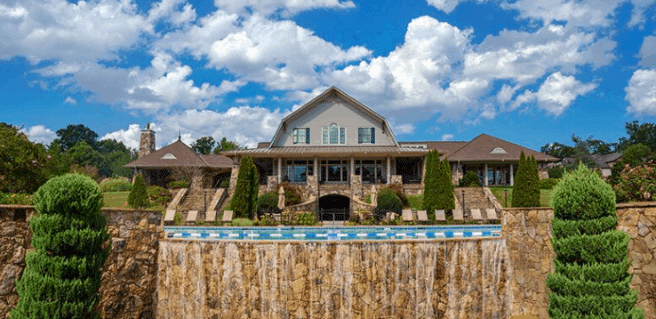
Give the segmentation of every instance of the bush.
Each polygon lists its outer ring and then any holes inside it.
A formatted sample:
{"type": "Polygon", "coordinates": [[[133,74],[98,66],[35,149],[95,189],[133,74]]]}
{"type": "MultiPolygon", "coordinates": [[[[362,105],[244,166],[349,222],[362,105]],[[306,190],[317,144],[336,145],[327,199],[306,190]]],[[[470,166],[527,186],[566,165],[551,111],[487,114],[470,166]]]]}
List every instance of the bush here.
{"type": "Polygon", "coordinates": [[[551,193],[550,202],[554,210],[552,225],[553,236],[552,243],[556,257],[554,261],[555,272],[548,275],[546,282],[550,290],[548,311],[551,318],[644,318],[642,310],[634,308],[637,298],[637,293],[628,287],[632,277],[628,272],[629,264],[626,251],[631,237],[622,231],[616,230],[617,220],[615,209],[615,195],[611,187],[595,173],[581,164],[574,172],[565,175],[551,193]]]}
{"type": "Polygon", "coordinates": [[[128,205],[133,208],[142,208],[150,206],[147,193],[145,181],[141,175],[136,175],[134,184],[132,189],[128,197],[128,205]]]}
{"type": "Polygon", "coordinates": [[[430,150],[426,156],[425,161],[425,168],[424,195],[423,208],[430,212],[437,208],[438,194],[439,190],[439,172],[442,167],[435,165],[436,161],[439,162],[439,153],[435,150],[430,150]]]}
{"type": "Polygon", "coordinates": [[[302,213],[297,213],[294,217],[294,223],[297,225],[311,226],[317,224],[316,214],[313,212],[300,212],[302,213]]]}
{"type": "Polygon", "coordinates": [[[540,179],[538,183],[539,189],[551,189],[556,186],[559,182],[559,179],[552,178],[548,178],[546,179],[540,179]]]}
{"type": "Polygon", "coordinates": [[[230,179],[226,179],[222,181],[219,187],[222,188],[229,188],[230,179]]]}
{"type": "Polygon", "coordinates": [[[616,183],[613,187],[617,195],[617,202],[644,201],[650,201],[656,199],[656,166],[651,160],[650,162],[637,166],[633,167],[626,165],[617,178],[616,183]]]}
{"type": "Polygon", "coordinates": [[[257,224],[257,225],[262,226],[273,226],[277,225],[277,224],[271,216],[266,215],[262,215],[259,220],[257,224]]]}
{"type": "Polygon", "coordinates": [[[476,173],[472,171],[468,171],[459,182],[459,187],[471,187],[472,183],[476,183],[477,184],[479,188],[481,185],[480,178],[476,173]]]}
{"type": "Polygon", "coordinates": [[[282,186],[285,192],[285,206],[291,206],[295,205],[300,204],[302,199],[301,192],[300,188],[298,186],[291,184],[287,182],[277,184],[275,193],[277,197],[280,186],[282,186]]]}
{"type": "Polygon", "coordinates": [[[398,184],[390,184],[385,187],[381,189],[387,189],[395,193],[400,200],[401,200],[403,207],[408,206],[409,204],[407,196],[403,193],[403,189],[402,185],[398,184]]]}
{"type": "Polygon", "coordinates": [[[468,187],[480,187],[483,185],[479,182],[481,181],[475,180],[477,181],[473,181],[468,185],[466,186],[468,187]]]}
{"type": "Polygon", "coordinates": [[[561,178],[563,175],[564,171],[565,171],[563,167],[557,166],[549,168],[547,170],[549,178],[556,179],[561,178]]]}
{"type": "Polygon", "coordinates": [[[105,179],[100,183],[100,187],[102,192],[110,192],[127,191],[131,191],[132,187],[132,185],[128,180],[122,179],[105,179]]]}
{"type": "Polygon", "coordinates": [[[156,203],[161,206],[166,207],[170,202],[172,200],[172,196],[167,189],[159,186],[148,186],[147,191],[148,197],[150,201],[156,203]]]}
{"type": "Polygon", "coordinates": [[[266,193],[259,196],[257,202],[257,208],[258,212],[269,212],[273,211],[273,209],[277,208],[278,202],[278,195],[274,192],[269,192],[271,193],[266,193]]]}
{"type": "Polygon", "coordinates": [[[514,207],[539,207],[540,191],[538,186],[539,180],[539,176],[536,159],[532,156],[526,158],[523,152],[520,153],[520,159],[513,188],[512,205],[514,207]]]}
{"type": "Polygon", "coordinates": [[[381,189],[377,194],[377,205],[378,203],[377,209],[382,210],[389,212],[396,212],[400,214],[402,210],[402,203],[396,194],[396,193],[388,189],[381,189]]]}
{"type": "Polygon", "coordinates": [[[23,194],[19,193],[15,194],[6,194],[0,193],[0,204],[11,205],[33,205],[33,195],[27,194],[23,194]]]}
{"type": "Polygon", "coordinates": [[[174,181],[170,182],[167,184],[167,188],[172,189],[187,188],[189,184],[187,181],[181,180],[177,180],[179,181],[174,181]]]}
{"type": "Polygon", "coordinates": [[[258,189],[258,175],[257,170],[251,158],[246,156],[241,159],[235,192],[232,200],[231,205],[236,217],[239,217],[252,219],[256,208],[258,189]]]}
{"type": "Polygon", "coordinates": [[[28,318],[101,318],[97,304],[102,298],[98,292],[101,282],[101,269],[109,254],[109,246],[104,245],[110,238],[105,229],[106,217],[99,212],[103,204],[103,195],[97,183],[87,177],[77,174],[67,174],[51,179],[38,189],[34,197],[35,208],[38,214],[30,220],[30,228],[33,236],[30,245],[36,250],[28,252],[25,258],[26,266],[21,278],[16,282],[16,289],[20,298],[16,309],[12,311],[11,318],[17,319],[28,318]]]}

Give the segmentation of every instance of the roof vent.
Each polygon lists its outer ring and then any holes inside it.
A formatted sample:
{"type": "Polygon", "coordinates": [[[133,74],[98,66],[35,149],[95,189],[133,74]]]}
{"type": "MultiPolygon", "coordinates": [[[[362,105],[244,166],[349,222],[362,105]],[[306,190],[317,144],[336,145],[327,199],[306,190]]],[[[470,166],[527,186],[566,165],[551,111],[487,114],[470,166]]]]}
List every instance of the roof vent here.
{"type": "Polygon", "coordinates": [[[170,153],[166,153],[161,159],[177,159],[174,155],[170,153]]]}
{"type": "Polygon", "coordinates": [[[507,153],[504,149],[500,147],[497,147],[493,149],[490,153],[491,154],[507,154],[507,153]]]}

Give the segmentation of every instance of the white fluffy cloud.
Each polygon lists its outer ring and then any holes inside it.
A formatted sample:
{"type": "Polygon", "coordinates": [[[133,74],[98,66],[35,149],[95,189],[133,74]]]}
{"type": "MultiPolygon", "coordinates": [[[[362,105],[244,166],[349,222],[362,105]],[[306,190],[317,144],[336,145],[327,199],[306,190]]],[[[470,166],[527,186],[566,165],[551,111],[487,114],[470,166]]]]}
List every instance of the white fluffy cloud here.
{"type": "Polygon", "coordinates": [[[25,133],[30,140],[36,143],[41,143],[47,145],[51,143],[57,137],[56,133],[43,125],[35,125],[26,130],[22,129],[21,131],[25,133]]]}
{"type": "Polygon", "coordinates": [[[65,98],[64,103],[73,105],[77,103],[77,101],[73,98],[69,96],[70,97],[66,97],[66,100],[65,98]]]}
{"type": "Polygon", "coordinates": [[[656,69],[646,69],[635,71],[630,80],[628,85],[625,90],[626,92],[626,100],[630,103],[626,110],[630,113],[641,115],[656,116],[656,69]]]}
{"type": "Polygon", "coordinates": [[[559,71],[550,75],[539,88],[537,92],[533,92],[526,90],[522,95],[518,96],[514,103],[514,108],[524,103],[533,101],[537,101],[537,106],[541,109],[545,110],[548,114],[557,116],[562,114],[578,96],[584,95],[594,89],[597,85],[592,83],[584,84],[576,80],[574,76],[563,76],[559,71]]]}
{"type": "Polygon", "coordinates": [[[248,12],[247,8],[265,15],[276,13],[280,13],[285,16],[303,11],[320,8],[337,9],[345,9],[354,8],[355,4],[351,1],[335,0],[305,0],[301,1],[295,0],[242,0],[238,1],[228,0],[214,0],[215,5],[221,9],[230,12],[236,12],[244,14],[248,12]]]}
{"type": "Polygon", "coordinates": [[[441,141],[448,141],[453,140],[454,136],[453,134],[443,134],[441,137],[441,141]]]}
{"type": "Polygon", "coordinates": [[[639,54],[641,58],[640,65],[648,67],[656,67],[656,36],[648,36],[644,38],[642,46],[640,50],[639,54]]]}
{"type": "MultiPolygon", "coordinates": [[[[105,134],[99,140],[113,139],[119,142],[123,142],[126,147],[137,150],[139,149],[140,140],[140,136],[141,130],[139,124],[130,124],[128,129],[123,129],[105,134]]],[[[153,125],[152,124],[151,129],[157,131],[157,126],[153,125]]]]}

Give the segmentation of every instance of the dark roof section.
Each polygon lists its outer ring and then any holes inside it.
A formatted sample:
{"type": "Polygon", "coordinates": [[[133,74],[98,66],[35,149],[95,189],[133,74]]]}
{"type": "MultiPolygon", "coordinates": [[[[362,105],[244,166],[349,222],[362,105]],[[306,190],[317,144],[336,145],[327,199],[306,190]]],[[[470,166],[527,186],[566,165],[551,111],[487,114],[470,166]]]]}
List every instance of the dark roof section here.
{"type": "MultiPolygon", "coordinates": [[[[622,154],[620,153],[611,153],[605,155],[587,154],[582,157],[586,160],[590,160],[594,162],[597,168],[604,169],[610,169],[611,167],[610,163],[614,162],[621,158],[622,154]]],[[[576,162],[576,158],[567,157],[562,159],[562,166],[566,166],[576,162]]]]}
{"type": "Polygon", "coordinates": [[[124,165],[124,167],[155,167],[159,168],[176,167],[210,167],[219,168],[232,166],[232,160],[220,155],[209,155],[201,157],[192,149],[181,141],[179,140],[152,153],[124,165]]]}
{"type": "Polygon", "coordinates": [[[290,146],[286,147],[263,148],[249,149],[243,149],[223,152],[226,156],[245,155],[256,157],[262,157],[280,155],[280,156],[299,155],[328,155],[332,154],[339,155],[347,155],[351,154],[358,155],[365,155],[388,154],[392,153],[409,155],[422,155],[427,153],[428,149],[412,147],[382,146],[290,146]]]}
{"type": "Polygon", "coordinates": [[[399,142],[400,146],[413,145],[426,145],[427,149],[432,150],[437,150],[441,153],[441,157],[448,156],[469,142],[463,141],[422,141],[420,142],[399,142]]]}
{"type": "Polygon", "coordinates": [[[554,162],[559,161],[559,159],[527,148],[498,138],[485,134],[481,134],[472,140],[451,153],[447,156],[451,162],[455,161],[466,162],[493,161],[518,161],[520,157],[522,150],[526,156],[533,155],[537,161],[547,161],[554,162]],[[499,152],[495,153],[491,152],[499,147],[499,152]]]}

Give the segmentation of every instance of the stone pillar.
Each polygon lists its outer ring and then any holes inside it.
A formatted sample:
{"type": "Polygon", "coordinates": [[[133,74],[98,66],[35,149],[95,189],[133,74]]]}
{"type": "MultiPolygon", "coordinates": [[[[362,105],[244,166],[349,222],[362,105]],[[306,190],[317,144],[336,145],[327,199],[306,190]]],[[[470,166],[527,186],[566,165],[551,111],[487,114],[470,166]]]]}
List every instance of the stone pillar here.
{"type": "Polygon", "coordinates": [[[390,184],[391,175],[391,171],[390,156],[387,156],[386,159],[386,178],[387,176],[386,180],[387,184],[390,184]]]}
{"type": "Polygon", "coordinates": [[[354,169],[355,161],[353,156],[351,156],[350,161],[350,174],[348,175],[354,175],[355,173],[354,169]]]}
{"type": "Polygon", "coordinates": [[[141,131],[139,151],[138,154],[138,159],[149,154],[155,152],[155,132],[149,129],[151,128],[149,122],[146,126],[146,129],[141,131]]]}
{"type": "Polygon", "coordinates": [[[513,186],[514,184],[514,179],[513,164],[510,164],[510,186],[513,186]]]}
{"type": "Polygon", "coordinates": [[[484,165],[484,174],[483,178],[484,182],[484,186],[488,186],[488,167],[487,163],[485,164],[484,165]]]}
{"type": "Polygon", "coordinates": [[[281,177],[282,171],[281,172],[282,163],[282,158],[280,157],[278,157],[277,178],[277,179],[280,183],[282,180],[282,175],[281,177]]]}

